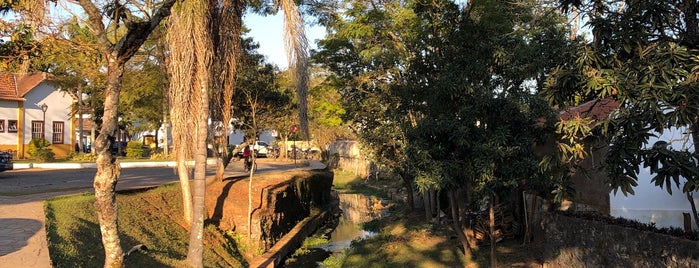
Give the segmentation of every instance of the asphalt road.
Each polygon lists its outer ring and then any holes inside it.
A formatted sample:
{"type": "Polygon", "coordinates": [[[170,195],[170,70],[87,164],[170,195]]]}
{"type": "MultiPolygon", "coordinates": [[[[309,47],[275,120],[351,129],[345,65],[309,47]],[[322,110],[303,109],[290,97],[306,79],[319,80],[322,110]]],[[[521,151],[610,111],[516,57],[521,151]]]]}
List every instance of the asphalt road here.
{"type": "MultiPolygon", "coordinates": [[[[22,169],[0,172],[0,196],[17,196],[41,193],[50,193],[59,194],[63,192],[69,193],[76,192],[93,192],[93,180],[96,173],[96,168],[71,169],[34,169],[22,169]]],[[[117,183],[117,190],[148,187],[177,182],[179,179],[173,167],[134,167],[134,168],[121,168],[121,174],[117,183]]],[[[265,159],[258,159],[258,168],[257,173],[262,173],[277,170],[293,169],[295,166],[293,162],[281,162],[265,159]]],[[[242,161],[232,161],[226,171],[226,176],[244,176],[242,161]]],[[[207,169],[207,177],[215,175],[215,166],[209,165],[207,169]]]]}
{"type": "MultiPolygon", "coordinates": [[[[87,168],[83,169],[24,169],[0,172],[0,195],[21,195],[48,192],[73,191],[83,189],[90,191],[93,186],[93,180],[96,173],[97,169],[93,168],[87,168]]],[[[169,167],[142,167],[138,168],[122,168],[117,186],[117,190],[142,187],[165,184],[178,181],[178,178],[173,168],[169,167]]],[[[210,167],[207,171],[207,176],[214,175],[214,169],[210,167]]]]}

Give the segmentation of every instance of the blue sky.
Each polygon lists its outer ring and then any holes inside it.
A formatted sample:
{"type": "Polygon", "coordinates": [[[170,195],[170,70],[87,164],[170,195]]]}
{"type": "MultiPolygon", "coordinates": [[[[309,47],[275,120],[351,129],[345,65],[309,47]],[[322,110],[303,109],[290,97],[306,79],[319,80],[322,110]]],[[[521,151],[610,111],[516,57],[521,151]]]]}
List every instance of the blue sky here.
{"type": "MultiPolygon", "coordinates": [[[[288,66],[283,46],[282,33],[282,28],[283,18],[280,11],[279,15],[265,17],[254,14],[246,14],[244,17],[244,23],[251,31],[247,34],[260,44],[259,53],[267,57],[267,61],[278,66],[283,70],[288,66]]],[[[59,1],[57,5],[49,5],[51,11],[47,15],[57,19],[65,19],[71,16],[66,10],[72,9],[79,13],[81,10],[69,2],[63,1],[59,1]]],[[[325,37],[325,28],[317,26],[312,27],[306,26],[306,34],[309,42],[310,48],[316,48],[316,40],[325,37]]],[[[14,17],[7,14],[2,16],[2,19],[10,20],[14,17]]]]}
{"type": "MultiPolygon", "coordinates": [[[[281,14],[265,17],[249,13],[244,16],[244,23],[251,31],[247,34],[260,44],[258,52],[267,57],[267,61],[278,66],[282,70],[287,68],[288,66],[283,45],[283,23],[283,18],[281,14]]],[[[306,26],[306,35],[311,49],[317,48],[316,44],[316,40],[323,38],[325,35],[325,30],[323,27],[315,26],[314,27],[306,26]]]]}

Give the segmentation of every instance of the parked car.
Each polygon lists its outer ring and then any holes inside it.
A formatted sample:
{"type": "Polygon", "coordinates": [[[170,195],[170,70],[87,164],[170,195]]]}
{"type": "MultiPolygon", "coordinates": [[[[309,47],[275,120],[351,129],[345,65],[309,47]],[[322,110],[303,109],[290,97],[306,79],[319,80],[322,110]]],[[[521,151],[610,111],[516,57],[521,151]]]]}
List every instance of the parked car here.
{"type": "MultiPolygon", "coordinates": [[[[256,141],[251,144],[250,144],[252,149],[255,154],[256,157],[267,157],[270,149],[268,144],[266,142],[260,141],[256,141]]],[[[242,157],[243,152],[242,148],[238,153],[237,155],[238,157],[242,157]]]]}
{"type": "Polygon", "coordinates": [[[13,155],[7,152],[0,152],[0,172],[8,170],[13,170],[13,155]]]}

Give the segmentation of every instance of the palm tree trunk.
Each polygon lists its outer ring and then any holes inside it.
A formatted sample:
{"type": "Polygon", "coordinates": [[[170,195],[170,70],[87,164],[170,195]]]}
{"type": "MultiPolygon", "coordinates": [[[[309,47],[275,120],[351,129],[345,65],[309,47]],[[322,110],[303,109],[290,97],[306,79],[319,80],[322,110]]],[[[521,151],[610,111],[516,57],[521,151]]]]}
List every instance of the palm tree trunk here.
{"type": "Polygon", "coordinates": [[[176,163],[180,184],[183,206],[183,218],[188,226],[191,226],[192,222],[193,212],[192,193],[189,181],[190,177],[189,168],[186,163],[186,159],[177,159],[176,163]]]}
{"type": "Polygon", "coordinates": [[[207,148],[206,143],[207,137],[208,103],[207,88],[206,83],[202,83],[200,100],[202,105],[197,126],[197,138],[196,143],[197,149],[194,157],[195,163],[195,167],[193,185],[193,219],[190,231],[189,248],[187,260],[194,267],[203,267],[203,240],[205,212],[206,172],[206,168],[207,148]]]}

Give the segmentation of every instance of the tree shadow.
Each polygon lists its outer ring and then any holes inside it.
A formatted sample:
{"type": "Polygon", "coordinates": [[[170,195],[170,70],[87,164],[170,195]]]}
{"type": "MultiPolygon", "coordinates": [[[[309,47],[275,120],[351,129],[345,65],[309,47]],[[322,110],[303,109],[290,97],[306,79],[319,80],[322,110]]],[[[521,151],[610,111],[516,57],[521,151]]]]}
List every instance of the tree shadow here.
{"type": "Polygon", "coordinates": [[[22,218],[2,218],[0,221],[0,237],[5,242],[0,244],[0,256],[4,256],[17,251],[28,245],[28,240],[42,228],[43,223],[37,220],[22,218]]]}
{"type": "Polygon", "coordinates": [[[242,176],[238,177],[225,178],[223,181],[227,183],[224,186],[221,190],[221,192],[217,198],[216,204],[213,213],[209,219],[211,223],[217,226],[220,226],[220,222],[223,218],[223,214],[224,204],[228,196],[233,185],[237,182],[245,179],[247,176],[242,176]]]}

